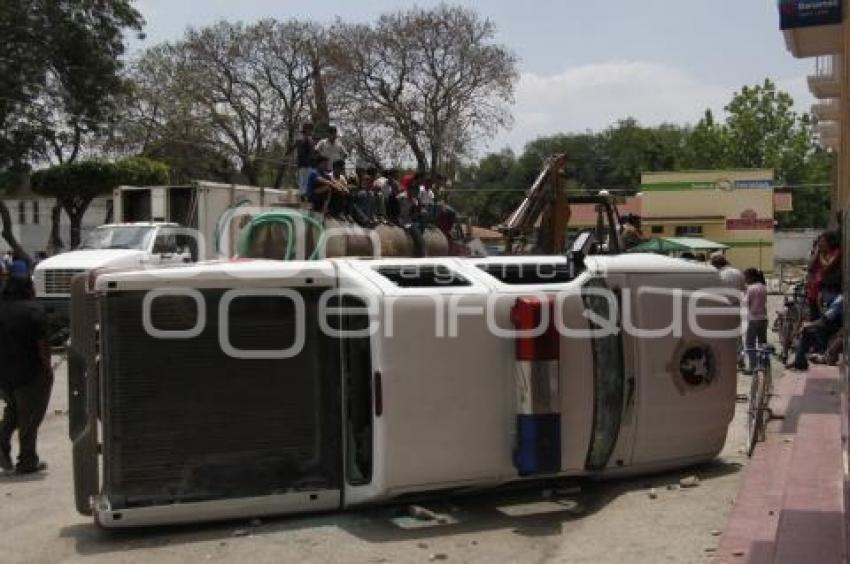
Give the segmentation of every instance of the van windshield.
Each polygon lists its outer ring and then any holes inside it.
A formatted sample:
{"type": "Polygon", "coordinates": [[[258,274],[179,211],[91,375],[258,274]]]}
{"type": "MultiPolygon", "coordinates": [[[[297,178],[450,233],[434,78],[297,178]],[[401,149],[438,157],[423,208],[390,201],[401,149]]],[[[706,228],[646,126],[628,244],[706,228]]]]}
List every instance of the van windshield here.
{"type": "Polygon", "coordinates": [[[149,247],[150,239],[155,227],[147,226],[110,226],[106,227],[100,227],[93,230],[87,239],[79,248],[82,249],[130,249],[143,250],[149,247]]]}

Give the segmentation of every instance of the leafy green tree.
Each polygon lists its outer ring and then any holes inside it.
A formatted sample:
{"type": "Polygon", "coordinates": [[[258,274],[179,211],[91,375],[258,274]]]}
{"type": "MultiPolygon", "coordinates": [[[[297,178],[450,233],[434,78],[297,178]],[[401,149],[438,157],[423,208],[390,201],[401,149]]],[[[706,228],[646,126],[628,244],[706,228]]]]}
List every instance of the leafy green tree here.
{"type": "MultiPolygon", "coordinates": [[[[32,159],[68,162],[77,158],[87,137],[98,134],[109,121],[115,107],[116,96],[123,88],[121,56],[124,52],[124,32],[129,31],[141,32],[143,19],[130,0],[95,1],[91,0],[0,0],[0,92],[0,170],[25,171],[32,159]]],[[[12,234],[8,210],[0,199],[0,216],[3,222],[3,236],[12,247],[23,253],[12,234]]]]}
{"type": "Polygon", "coordinates": [[[703,117],[690,132],[685,141],[684,156],[684,166],[689,169],[706,170],[720,168],[724,168],[727,159],[726,150],[726,129],[724,124],[716,122],[713,113],[710,109],[705,112],[703,117]]]}
{"type": "Polygon", "coordinates": [[[118,185],[160,185],[167,184],[169,180],[169,170],[166,164],[139,157],[133,157],[113,162],[98,160],[82,161],[58,165],[33,173],[31,179],[32,188],[36,193],[55,198],[69,217],[71,224],[71,248],[76,247],[80,244],[81,224],[83,217],[91,202],[95,197],[109,193],[118,185]]]}
{"type": "Polygon", "coordinates": [[[449,202],[471,217],[477,224],[488,227],[495,225],[504,219],[505,213],[520,202],[522,198],[522,191],[509,188],[511,184],[521,172],[513,152],[508,149],[498,153],[491,153],[482,158],[478,163],[460,168],[449,202]]]}
{"type": "Polygon", "coordinates": [[[496,41],[496,29],[492,21],[467,8],[442,4],[428,9],[416,7],[383,15],[373,24],[338,24],[331,29],[329,38],[334,44],[331,87],[337,98],[343,121],[381,130],[403,142],[420,170],[435,173],[445,171],[449,163],[467,154],[476,140],[491,135],[511,123],[509,104],[513,101],[514,87],[519,75],[514,54],[496,41]]]}
{"type": "Polygon", "coordinates": [[[571,193],[592,192],[604,189],[632,192],[639,190],[641,173],[645,171],[678,169],[685,161],[685,149],[689,131],[685,128],[669,124],[651,128],[641,127],[635,119],[623,119],[607,130],[597,133],[560,134],[536,139],[528,144],[522,154],[517,156],[510,152],[495,153],[486,156],[475,165],[465,167],[456,184],[452,202],[466,214],[478,218],[483,225],[491,225],[505,218],[518,203],[540,173],[547,158],[555,154],[567,154],[565,171],[567,188],[571,193]]]}
{"type": "Polygon", "coordinates": [[[760,85],[743,87],[726,107],[727,116],[725,131],[726,160],[731,166],[751,168],[774,168],[779,181],[791,184],[799,182],[805,168],[805,164],[815,145],[811,120],[808,114],[798,114],[793,110],[794,100],[788,93],[778,90],[772,81],[766,80],[760,85]]]}
{"type": "Polygon", "coordinates": [[[190,29],[180,41],[154,46],[143,53],[131,70],[134,86],[116,144],[133,154],[141,153],[170,163],[179,177],[206,178],[233,181],[236,172],[249,184],[281,186],[292,172],[288,155],[292,152],[300,124],[309,120],[316,71],[313,58],[314,38],[322,29],[313,22],[262,20],[249,25],[224,21],[199,29],[190,29]]]}
{"type": "Polygon", "coordinates": [[[830,190],[822,185],[831,182],[832,160],[830,154],[817,147],[810,116],[794,112],[792,98],[767,79],[763,84],[741,88],[726,107],[726,121],[718,120],[709,109],[693,128],[667,124],[656,127],[643,127],[633,118],[623,119],[602,132],[568,133],[539,138],[530,142],[520,156],[505,152],[488,155],[476,164],[464,168],[457,183],[456,203],[461,210],[484,221],[504,218],[521,200],[523,191],[529,187],[550,155],[564,152],[568,157],[566,171],[568,189],[582,191],[593,191],[605,188],[628,192],[638,190],[642,172],[690,169],[773,168],[780,184],[804,185],[794,191],[794,212],[778,216],[782,227],[827,226],[830,190]]]}
{"type": "Polygon", "coordinates": [[[833,155],[818,147],[808,157],[801,171],[797,175],[796,188],[792,191],[793,211],[778,215],[779,227],[827,228],[829,226],[832,190],[831,179],[833,164],[833,155]]]}
{"type": "Polygon", "coordinates": [[[793,110],[794,101],[789,94],[778,89],[772,81],[766,80],[761,84],[744,87],[735,94],[725,109],[727,115],[725,123],[717,123],[709,110],[693,130],[687,142],[687,168],[717,169],[722,168],[769,168],[774,170],[779,184],[801,186],[794,191],[794,212],[779,215],[781,227],[825,227],[828,223],[830,193],[829,188],[814,186],[831,182],[832,158],[817,145],[811,117],[807,113],[799,114],[793,110]]]}

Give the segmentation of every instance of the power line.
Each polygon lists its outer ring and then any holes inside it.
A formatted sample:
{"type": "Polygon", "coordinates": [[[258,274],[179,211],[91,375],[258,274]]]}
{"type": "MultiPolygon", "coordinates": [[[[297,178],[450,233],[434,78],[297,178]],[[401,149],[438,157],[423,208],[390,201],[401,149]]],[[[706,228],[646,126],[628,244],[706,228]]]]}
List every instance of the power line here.
{"type": "MultiPolygon", "coordinates": [[[[502,193],[528,193],[528,188],[493,188],[481,189],[472,187],[464,188],[445,188],[444,191],[449,193],[460,194],[466,193],[471,194],[502,193]]],[[[639,187],[635,188],[598,188],[576,187],[566,189],[569,191],[575,191],[597,193],[602,190],[615,194],[624,194],[631,195],[651,193],[662,193],[666,191],[660,190],[641,191],[639,187]]],[[[816,188],[833,188],[832,184],[797,184],[793,185],[773,186],[774,191],[797,190],[816,188]]],[[[680,191],[686,191],[690,188],[685,188],[680,191]]],[[[722,191],[720,188],[715,190],[722,191]]]]}

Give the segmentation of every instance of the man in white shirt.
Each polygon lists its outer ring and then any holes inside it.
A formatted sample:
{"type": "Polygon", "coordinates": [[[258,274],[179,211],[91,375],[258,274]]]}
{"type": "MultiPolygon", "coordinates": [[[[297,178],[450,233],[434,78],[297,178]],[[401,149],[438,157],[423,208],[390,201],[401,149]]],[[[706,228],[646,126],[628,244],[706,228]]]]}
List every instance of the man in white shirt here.
{"type": "MultiPolygon", "coordinates": [[[[730,296],[731,305],[736,307],[741,305],[747,289],[746,279],[741,271],[731,266],[725,256],[720,252],[714,252],[710,258],[710,264],[717,269],[722,283],[725,286],[736,290],[740,292],[737,297],[730,296]]],[[[738,341],[738,364],[740,368],[744,368],[744,359],[742,353],[742,343],[740,339],[738,341]]]]}
{"type": "Polygon", "coordinates": [[[329,136],[319,141],[316,146],[316,151],[322,156],[328,159],[331,163],[335,163],[339,161],[344,161],[348,158],[348,153],[338,137],[337,127],[331,126],[329,129],[329,136]]]}
{"type": "Polygon", "coordinates": [[[722,253],[716,252],[711,255],[710,262],[718,271],[721,279],[726,286],[737,289],[743,293],[746,289],[746,283],[743,273],[729,264],[727,259],[722,253]]]}

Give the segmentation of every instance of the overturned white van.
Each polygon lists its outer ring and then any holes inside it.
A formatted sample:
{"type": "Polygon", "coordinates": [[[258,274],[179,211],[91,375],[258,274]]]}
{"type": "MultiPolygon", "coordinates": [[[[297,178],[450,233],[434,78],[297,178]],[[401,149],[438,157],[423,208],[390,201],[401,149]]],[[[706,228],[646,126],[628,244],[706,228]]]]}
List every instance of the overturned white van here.
{"type": "Polygon", "coordinates": [[[329,260],[310,262],[247,261],[193,265],[182,269],[111,273],[74,280],[70,360],[71,414],[77,508],[105,527],[128,527],[338,509],[389,500],[408,494],[497,485],[528,479],[646,473],[712,460],[722,449],[735,404],[737,310],[731,308],[715,270],[683,261],[648,255],[588,257],[580,274],[564,257],[505,257],[482,259],[329,260]]]}

